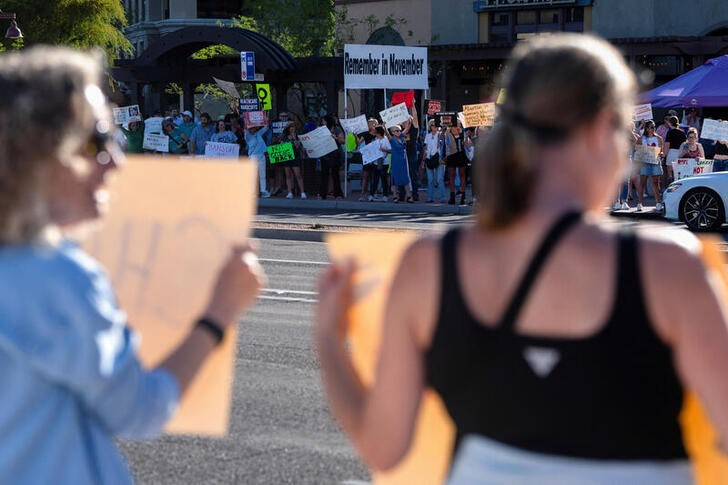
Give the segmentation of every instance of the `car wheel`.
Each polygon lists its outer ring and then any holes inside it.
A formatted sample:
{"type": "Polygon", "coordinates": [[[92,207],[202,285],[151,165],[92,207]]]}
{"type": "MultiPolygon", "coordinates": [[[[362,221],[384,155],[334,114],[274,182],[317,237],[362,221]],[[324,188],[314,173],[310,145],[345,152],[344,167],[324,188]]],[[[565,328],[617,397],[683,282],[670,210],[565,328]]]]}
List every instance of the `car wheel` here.
{"type": "Polygon", "coordinates": [[[724,210],[722,202],[719,196],[713,191],[708,189],[700,188],[692,191],[685,195],[681,203],[680,214],[681,218],[690,229],[696,231],[715,230],[724,222],[724,210]]]}

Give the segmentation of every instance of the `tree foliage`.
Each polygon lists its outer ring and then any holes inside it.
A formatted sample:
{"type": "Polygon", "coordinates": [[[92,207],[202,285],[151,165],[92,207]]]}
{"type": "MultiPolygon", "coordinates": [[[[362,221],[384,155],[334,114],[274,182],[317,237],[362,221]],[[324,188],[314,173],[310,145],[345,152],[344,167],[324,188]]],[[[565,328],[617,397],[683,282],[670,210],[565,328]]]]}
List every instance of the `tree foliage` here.
{"type": "MultiPolygon", "coordinates": [[[[23,33],[25,46],[39,44],[64,45],[81,49],[97,47],[105,51],[110,62],[122,53],[132,53],[132,46],[124,36],[122,30],[127,21],[121,0],[0,0],[0,11],[17,13],[18,24],[23,33]]],[[[11,43],[6,39],[3,45],[7,48],[11,47],[11,43]]]]}

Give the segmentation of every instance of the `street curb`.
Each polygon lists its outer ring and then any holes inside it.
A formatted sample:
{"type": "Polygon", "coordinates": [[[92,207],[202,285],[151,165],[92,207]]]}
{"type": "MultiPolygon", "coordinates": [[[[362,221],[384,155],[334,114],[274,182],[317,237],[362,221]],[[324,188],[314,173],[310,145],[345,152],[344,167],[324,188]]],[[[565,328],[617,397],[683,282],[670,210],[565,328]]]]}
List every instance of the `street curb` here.
{"type": "Polygon", "coordinates": [[[258,198],[258,207],[265,208],[285,208],[319,210],[330,210],[374,212],[423,213],[457,215],[468,215],[473,213],[473,206],[447,205],[439,205],[419,203],[363,202],[344,200],[313,200],[262,198],[258,198]]]}
{"type": "Polygon", "coordinates": [[[664,217],[662,212],[654,210],[648,211],[624,210],[620,210],[618,211],[610,211],[609,214],[610,216],[619,218],[619,217],[635,219],[656,220],[663,220],[668,222],[664,217]]]}
{"type": "Polygon", "coordinates": [[[288,240],[310,242],[324,242],[324,238],[326,234],[333,231],[307,230],[301,229],[281,229],[259,228],[254,228],[252,231],[252,237],[256,239],[271,239],[288,240]]]}

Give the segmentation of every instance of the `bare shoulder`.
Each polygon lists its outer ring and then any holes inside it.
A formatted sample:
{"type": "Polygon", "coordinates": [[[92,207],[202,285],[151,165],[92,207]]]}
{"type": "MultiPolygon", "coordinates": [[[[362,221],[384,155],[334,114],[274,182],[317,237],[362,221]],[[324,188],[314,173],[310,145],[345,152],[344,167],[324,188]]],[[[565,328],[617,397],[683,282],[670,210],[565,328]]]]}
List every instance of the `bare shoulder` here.
{"type": "Polygon", "coordinates": [[[636,230],[640,241],[640,258],[650,265],[654,264],[659,266],[658,270],[666,271],[678,269],[684,265],[699,262],[703,244],[698,237],[686,230],[672,228],[669,226],[636,230]]]}

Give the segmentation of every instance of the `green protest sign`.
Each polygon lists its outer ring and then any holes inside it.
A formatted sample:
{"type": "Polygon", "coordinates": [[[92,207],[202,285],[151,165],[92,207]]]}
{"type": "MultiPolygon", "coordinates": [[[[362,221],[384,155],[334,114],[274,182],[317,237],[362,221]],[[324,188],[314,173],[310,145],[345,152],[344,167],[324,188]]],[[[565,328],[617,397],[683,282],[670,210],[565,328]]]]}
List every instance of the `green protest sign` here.
{"type": "Polygon", "coordinates": [[[288,142],[280,144],[268,146],[267,149],[269,155],[270,163],[272,164],[289,161],[295,159],[295,155],[292,142],[288,142]]]}

